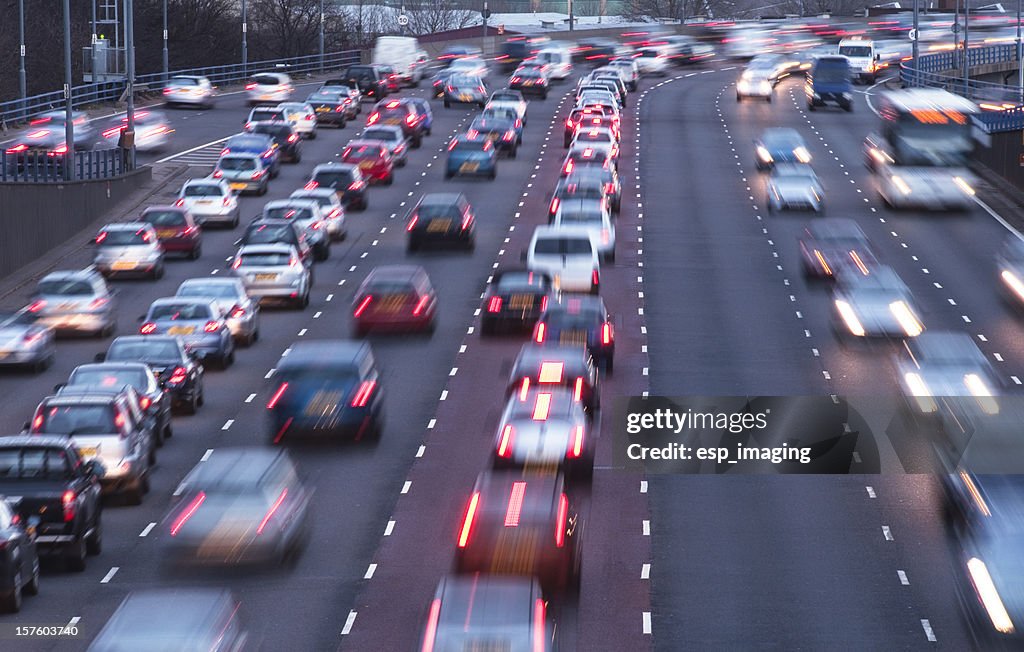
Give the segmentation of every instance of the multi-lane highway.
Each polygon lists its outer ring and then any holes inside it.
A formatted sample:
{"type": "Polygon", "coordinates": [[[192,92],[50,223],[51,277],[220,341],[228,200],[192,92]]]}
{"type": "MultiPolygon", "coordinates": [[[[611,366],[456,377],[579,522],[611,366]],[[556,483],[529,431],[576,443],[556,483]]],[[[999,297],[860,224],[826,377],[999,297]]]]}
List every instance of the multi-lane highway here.
{"type": "MultiPolygon", "coordinates": [[[[443,179],[446,140],[470,123],[474,109],[435,106],[433,133],[396,174],[394,186],[372,188],[369,211],[348,214],[348,236],[317,269],[311,304],[305,311],[264,310],[260,342],[239,352],[235,366],[207,374],[206,405],[194,417],[175,417],[175,436],[160,452],[150,494],[139,508],[113,504],[105,511],[105,548],[80,575],[45,565],[41,593],[3,623],[78,624],[81,640],[18,642],[18,649],[83,649],[128,592],[159,586],[228,586],[240,601],[243,621],[260,650],[398,650],[416,647],[437,580],[451,568],[454,539],[476,474],[487,466],[507,375],[522,338],[479,338],[480,297],[494,268],[517,264],[534,226],[542,224],[562,159],[562,124],[572,104],[575,77],[544,101],[532,100],[519,156],[500,161],[497,181],[443,179]],[[408,261],[403,217],[420,194],[455,188],[466,193],[478,217],[475,252],[417,254],[440,294],[439,327],[430,338],[371,337],[383,374],[386,426],[380,445],[287,445],[305,478],[315,489],[310,544],[294,566],[264,571],[184,571],[164,565],[166,529],[161,523],[181,478],[213,448],[266,444],[265,410],[278,357],[296,340],[348,337],[353,290],[374,266],[408,261]]],[[[763,175],[754,168],[752,141],[767,127],[792,126],[808,141],[815,170],[825,186],[829,215],[855,218],[882,259],[897,270],[923,307],[926,327],[971,334],[1012,389],[1024,366],[1019,322],[996,295],[992,257],[1009,233],[980,206],[966,216],[887,211],[877,198],[862,159],[861,140],[877,123],[868,101],[880,89],[860,87],[853,112],[806,112],[798,80],[782,81],[773,103],[734,102],[735,64],[716,62],[642,82],[623,115],[622,212],[617,221],[618,261],[602,269],[601,293],[615,319],[618,365],[602,387],[605,398],[640,395],[819,395],[892,396],[899,392],[889,360],[895,346],[843,348],[831,333],[829,293],[801,276],[797,239],[812,216],[766,213],[763,175]]],[[[562,649],[594,650],[799,648],[814,649],[967,649],[971,645],[957,602],[938,483],[920,471],[913,454],[880,437],[873,446],[884,474],[835,476],[642,476],[613,467],[611,418],[603,420],[592,489],[584,497],[583,577],[580,597],[555,613],[562,649]]],[[[213,111],[168,111],[176,130],[174,151],[141,158],[158,166],[196,165],[176,178],[206,175],[223,139],[239,131],[247,113],[242,95],[229,95],[213,111]]],[[[119,281],[119,333],[133,333],[145,308],[189,278],[223,274],[238,233],[210,229],[199,261],[173,261],[162,281],[119,281]]],[[[0,375],[0,430],[17,433],[40,400],[73,369],[106,348],[106,340],[63,340],[54,366],[44,373],[0,375]]],[[[266,197],[241,199],[243,218],[300,187],[316,164],[333,159],[362,126],[354,123],[305,143],[302,164],[285,166],[266,197]]],[[[85,247],[64,262],[67,267],[87,266],[90,252],[85,247]]],[[[10,307],[25,305],[28,289],[7,297],[10,307]]],[[[153,202],[172,199],[178,187],[168,187],[153,202]]]]}

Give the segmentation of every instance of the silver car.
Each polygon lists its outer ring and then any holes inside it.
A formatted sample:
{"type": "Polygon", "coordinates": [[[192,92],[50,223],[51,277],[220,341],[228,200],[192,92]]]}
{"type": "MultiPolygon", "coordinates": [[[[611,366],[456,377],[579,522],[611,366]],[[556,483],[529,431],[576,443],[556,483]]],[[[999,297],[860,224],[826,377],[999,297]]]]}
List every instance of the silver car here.
{"type": "Polygon", "coordinates": [[[227,322],[227,315],[212,299],[204,297],[169,297],[154,300],[145,316],[139,318],[142,323],[139,331],[141,335],[169,335],[179,337],[190,351],[195,352],[204,363],[214,358],[225,370],[234,362],[234,341],[227,322]]]}
{"type": "Polygon", "coordinates": [[[190,179],[185,182],[180,191],[175,205],[187,208],[201,225],[216,223],[233,227],[238,226],[240,209],[238,199],[225,181],[221,179],[190,179]]]}
{"type": "Polygon", "coordinates": [[[116,292],[110,288],[101,274],[92,269],[55,271],[43,277],[38,283],[31,297],[27,311],[33,315],[37,323],[51,327],[59,334],[70,333],[86,333],[103,336],[112,334],[116,328],[116,292]]]}
{"type": "Polygon", "coordinates": [[[231,266],[234,275],[243,280],[248,295],[259,300],[276,300],[291,303],[300,310],[308,306],[311,282],[310,271],[303,263],[298,252],[291,244],[262,244],[260,245],[244,245],[238,251],[231,266]]]}
{"type": "Polygon", "coordinates": [[[117,275],[138,275],[149,276],[154,280],[162,278],[164,273],[164,252],[153,226],[145,222],[110,223],[104,226],[90,243],[95,245],[93,267],[106,277],[117,275]]]}
{"type": "Polygon", "coordinates": [[[327,232],[331,239],[337,241],[344,240],[346,236],[346,215],[344,207],[335,191],[329,188],[298,189],[290,194],[291,199],[307,199],[317,202],[320,207],[322,219],[325,223],[327,232]]]}
{"type": "Polygon", "coordinates": [[[920,335],[924,329],[919,310],[916,306],[909,289],[892,268],[885,266],[876,266],[866,275],[858,271],[845,270],[837,275],[837,283],[833,291],[834,321],[834,331],[841,340],[874,337],[912,338],[920,335]]]}
{"type": "Polygon", "coordinates": [[[166,105],[194,105],[203,108],[213,108],[215,104],[216,90],[208,78],[200,76],[187,76],[183,75],[171,77],[163,89],[163,95],[166,105]]]}
{"type": "Polygon", "coordinates": [[[905,341],[904,352],[896,362],[897,373],[905,404],[911,414],[933,414],[939,411],[940,403],[949,398],[974,398],[984,411],[998,410],[997,398],[1000,393],[1001,385],[995,370],[969,334],[965,332],[941,332],[931,331],[905,341]]]}
{"type": "Polygon", "coordinates": [[[824,213],[824,193],[823,188],[812,168],[805,164],[779,163],[772,167],[772,172],[767,182],[767,209],[769,213],[787,210],[808,210],[820,214],[824,213]]]}
{"type": "Polygon", "coordinates": [[[288,198],[288,199],[270,201],[264,207],[261,219],[280,219],[292,221],[302,229],[308,243],[313,251],[315,260],[320,261],[326,260],[329,256],[330,250],[330,241],[318,202],[312,200],[288,198]]]}
{"type": "Polygon", "coordinates": [[[240,193],[250,193],[260,195],[266,194],[268,188],[270,176],[270,168],[261,156],[256,154],[230,153],[220,157],[211,176],[215,179],[222,179],[227,182],[231,190],[240,193]]]}
{"type": "Polygon", "coordinates": [[[56,350],[54,330],[48,326],[38,322],[28,310],[23,309],[15,312],[0,311],[0,367],[21,366],[31,366],[35,372],[41,372],[51,365],[55,357],[56,350]]]}
{"type": "Polygon", "coordinates": [[[250,106],[269,103],[278,104],[289,100],[294,89],[290,78],[287,74],[279,73],[261,73],[253,76],[252,80],[246,85],[247,98],[250,106]]]}
{"type": "Polygon", "coordinates": [[[380,125],[365,128],[359,138],[361,140],[374,140],[383,142],[387,147],[397,167],[402,167],[406,166],[409,146],[409,141],[404,135],[401,127],[390,125],[380,125]]]}
{"type": "Polygon", "coordinates": [[[186,280],[178,287],[176,297],[204,298],[216,304],[227,316],[227,324],[235,340],[249,346],[259,338],[259,322],[260,310],[258,302],[249,297],[241,280],[236,278],[203,277],[186,280]]]}
{"type": "Polygon", "coordinates": [[[295,131],[303,137],[311,140],[316,138],[317,134],[317,119],[315,110],[311,104],[307,102],[286,102],[278,105],[277,108],[283,112],[286,121],[292,124],[295,131]]]}

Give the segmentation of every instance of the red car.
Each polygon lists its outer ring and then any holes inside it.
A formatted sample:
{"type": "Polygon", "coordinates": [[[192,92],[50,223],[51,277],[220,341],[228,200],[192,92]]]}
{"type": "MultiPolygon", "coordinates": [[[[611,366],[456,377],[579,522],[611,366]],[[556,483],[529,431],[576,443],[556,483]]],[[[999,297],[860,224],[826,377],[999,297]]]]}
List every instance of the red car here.
{"type": "Polygon", "coordinates": [[[436,323],[437,295],[423,267],[406,265],[393,265],[374,268],[366,278],[355,295],[353,305],[354,335],[361,336],[374,330],[398,332],[418,331],[433,333],[436,323]]]}
{"type": "Polygon", "coordinates": [[[342,162],[357,165],[364,177],[372,183],[379,183],[385,185],[392,185],[394,178],[394,162],[387,146],[379,141],[361,140],[353,140],[345,148],[341,156],[342,162]]]}
{"type": "Polygon", "coordinates": [[[153,225],[159,241],[166,253],[174,252],[183,253],[194,260],[200,256],[202,243],[202,230],[188,209],[183,206],[169,205],[165,206],[152,206],[145,209],[139,220],[153,225]]]}

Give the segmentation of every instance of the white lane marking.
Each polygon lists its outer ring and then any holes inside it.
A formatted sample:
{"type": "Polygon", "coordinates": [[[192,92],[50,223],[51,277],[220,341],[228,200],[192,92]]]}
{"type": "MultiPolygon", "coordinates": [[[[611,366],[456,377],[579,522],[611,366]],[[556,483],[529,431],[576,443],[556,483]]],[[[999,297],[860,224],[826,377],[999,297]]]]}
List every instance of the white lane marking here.
{"type": "Polygon", "coordinates": [[[906,573],[904,570],[898,570],[897,572],[901,585],[909,585],[910,583],[906,573]]]}
{"type": "Polygon", "coordinates": [[[432,429],[435,427],[436,423],[436,418],[432,418],[428,423],[427,427],[428,429],[432,429]]]}
{"type": "Polygon", "coordinates": [[[930,623],[928,619],[921,619],[921,624],[926,636],[928,641],[933,642],[937,641],[935,634],[930,623]]]}
{"type": "Polygon", "coordinates": [[[203,462],[207,461],[214,451],[215,450],[211,448],[206,451],[201,458],[200,461],[203,462]]]}
{"type": "Polygon", "coordinates": [[[110,582],[119,569],[120,568],[114,565],[108,572],[100,581],[101,584],[106,584],[110,582]]]}
{"type": "Polygon", "coordinates": [[[321,311],[317,311],[313,316],[314,319],[318,319],[322,316],[322,312],[321,311]]]}
{"type": "Polygon", "coordinates": [[[305,335],[308,332],[306,328],[302,328],[298,333],[297,336],[301,337],[305,335]]]}
{"type": "Polygon", "coordinates": [[[368,567],[366,572],[364,575],[364,579],[372,579],[377,567],[377,563],[371,563],[368,567]]]}
{"type": "Polygon", "coordinates": [[[648,635],[652,633],[651,612],[647,611],[642,612],[643,620],[643,633],[648,635]]]}
{"type": "Polygon", "coordinates": [[[396,521],[394,520],[389,520],[387,524],[384,532],[384,536],[390,536],[393,532],[396,521]]]}
{"type": "Polygon", "coordinates": [[[221,429],[222,431],[226,431],[230,429],[234,422],[234,420],[232,419],[228,419],[224,424],[221,429]]]}
{"type": "Polygon", "coordinates": [[[341,633],[342,637],[348,635],[351,631],[357,616],[357,612],[353,610],[349,612],[341,633]]]}
{"type": "Polygon", "coordinates": [[[230,137],[226,137],[209,142],[161,159],[157,160],[156,164],[164,163],[188,154],[207,147],[225,142],[230,137]]]}
{"type": "Polygon", "coordinates": [[[79,616],[75,616],[70,619],[67,626],[71,626],[76,624],[80,621],[80,617],[79,616]]]}
{"type": "Polygon", "coordinates": [[[272,368],[265,374],[265,379],[268,379],[274,374],[275,370],[276,369],[272,368]]]}
{"type": "Polygon", "coordinates": [[[882,526],[882,530],[885,540],[890,541],[894,540],[890,527],[886,525],[887,526],[882,526]]]}
{"type": "Polygon", "coordinates": [[[424,445],[420,445],[415,456],[415,457],[420,458],[422,458],[425,452],[425,447],[424,445]]]}
{"type": "Polygon", "coordinates": [[[256,395],[257,394],[253,393],[246,398],[244,402],[246,403],[250,403],[255,399],[256,395]]]}
{"type": "Polygon", "coordinates": [[[143,529],[139,535],[140,539],[141,538],[147,537],[157,524],[155,522],[151,522],[143,529]]]}
{"type": "Polygon", "coordinates": [[[400,493],[404,495],[408,493],[411,487],[412,482],[407,480],[404,483],[400,493]]]}
{"type": "Polygon", "coordinates": [[[866,489],[868,496],[873,499],[877,497],[876,493],[873,487],[867,485],[866,489]]]}
{"type": "Polygon", "coordinates": [[[642,521],[643,535],[646,536],[650,536],[650,521],[646,519],[642,521]]]}
{"type": "Polygon", "coordinates": [[[643,480],[641,481],[640,482],[640,493],[647,493],[648,489],[648,482],[649,481],[643,480]]]}
{"type": "Polygon", "coordinates": [[[448,394],[448,390],[443,390],[440,396],[439,400],[444,401],[447,399],[448,394]]]}
{"type": "Polygon", "coordinates": [[[1019,239],[1024,240],[1024,234],[1023,234],[1010,224],[993,209],[975,195],[973,200],[980,206],[992,217],[1012,234],[1019,239]]]}
{"type": "Polygon", "coordinates": [[[450,372],[449,377],[454,376],[457,374],[458,368],[459,367],[453,367],[450,372]]]}
{"type": "Polygon", "coordinates": [[[650,574],[651,564],[649,563],[643,563],[641,571],[641,579],[646,580],[650,578],[650,574]]]}

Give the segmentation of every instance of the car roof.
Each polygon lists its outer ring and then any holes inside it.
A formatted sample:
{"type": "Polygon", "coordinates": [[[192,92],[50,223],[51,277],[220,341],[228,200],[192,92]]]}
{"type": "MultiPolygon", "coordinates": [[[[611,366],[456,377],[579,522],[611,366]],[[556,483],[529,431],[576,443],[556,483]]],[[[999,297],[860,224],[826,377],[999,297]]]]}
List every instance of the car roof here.
{"type": "Polygon", "coordinates": [[[240,286],[242,283],[241,279],[234,277],[211,277],[205,277],[191,278],[183,280],[179,286],[179,288],[186,285],[203,285],[208,284],[225,285],[240,286]]]}
{"type": "Polygon", "coordinates": [[[423,267],[412,265],[384,265],[375,267],[368,275],[365,282],[388,280],[410,280],[420,274],[427,275],[423,267]]]}
{"type": "Polygon", "coordinates": [[[557,300],[549,303],[547,309],[548,312],[554,312],[579,313],[605,310],[605,305],[603,297],[591,295],[573,294],[574,295],[564,296],[557,300]]]}
{"type": "Polygon", "coordinates": [[[313,169],[313,174],[320,172],[328,172],[351,171],[357,168],[354,164],[338,162],[329,162],[325,163],[319,164],[313,169]]]}
{"type": "Polygon", "coordinates": [[[463,193],[459,192],[439,192],[437,193],[427,193],[422,196],[419,202],[420,205],[441,205],[445,206],[454,204],[464,197],[463,193]]]}
{"type": "Polygon", "coordinates": [[[264,206],[264,210],[274,208],[281,208],[297,206],[306,207],[316,206],[318,209],[319,205],[315,200],[299,197],[288,197],[288,198],[273,200],[267,202],[264,206]]]}
{"type": "Polygon", "coordinates": [[[288,356],[283,356],[277,366],[277,370],[287,370],[297,367],[343,367],[358,364],[368,351],[370,346],[367,342],[340,340],[305,340],[293,343],[289,348],[288,356]]]}
{"type": "Polygon", "coordinates": [[[337,196],[335,191],[329,188],[325,188],[317,187],[318,188],[309,189],[301,188],[292,192],[291,197],[298,198],[309,196],[327,197],[336,199],[337,196]]]}
{"type": "Polygon", "coordinates": [[[136,231],[142,229],[151,229],[152,227],[148,222],[132,221],[133,222],[110,223],[103,226],[99,231],[136,231]]]}
{"type": "Polygon", "coordinates": [[[211,305],[214,301],[201,297],[174,296],[170,297],[163,297],[155,299],[151,303],[151,307],[159,305],[173,304],[190,303],[206,305],[211,305]]]}
{"type": "Polygon", "coordinates": [[[73,372],[78,371],[113,369],[126,370],[147,371],[150,367],[143,362],[123,361],[104,361],[106,362],[87,363],[76,366],[73,372]]]}
{"type": "Polygon", "coordinates": [[[812,222],[808,228],[808,232],[817,239],[821,240],[836,239],[849,239],[866,240],[867,239],[863,231],[856,222],[848,218],[825,218],[812,222]]]}
{"type": "Polygon", "coordinates": [[[89,269],[83,269],[81,270],[59,270],[48,273],[40,279],[40,282],[47,280],[60,280],[67,279],[90,280],[94,280],[98,274],[95,270],[89,269]]]}
{"type": "Polygon", "coordinates": [[[590,230],[588,227],[568,226],[556,226],[543,225],[535,227],[534,237],[538,239],[545,238],[543,239],[566,237],[577,237],[590,240],[590,230]]]}
{"type": "Polygon", "coordinates": [[[150,589],[129,594],[108,621],[93,644],[97,650],[126,650],[135,645],[160,651],[172,649],[197,649],[210,643],[209,638],[218,634],[223,618],[234,613],[235,603],[227,589],[150,589]]]}
{"type": "Polygon", "coordinates": [[[124,342],[129,343],[140,343],[149,341],[149,342],[158,340],[174,342],[176,346],[180,346],[181,342],[179,338],[175,336],[163,335],[126,335],[116,337],[111,343],[110,347],[115,344],[124,342]]]}
{"type": "Polygon", "coordinates": [[[545,362],[559,362],[569,369],[580,369],[586,366],[589,356],[585,348],[569,346],[543,346],[532,344],[524,344],[515,360],[513,373],[524,368],[529,368],[535,371],[539,370],[541,364],[545,362]]]}
{"type": "Polygon", "coordinates": [[[524,493],[520,513],[525,520],[538,516],[549,517],[556,505],[558,496],[564,486],[563,476],[559,474],[539,474],[526,476],[520,471],[493,471],[481,473],[478,477],[474,490],[480,492],[479,513],[482,518],[503,517],[508,509],[509,497],[514,484],[518,482],[527,482],[527,487],[524,493]]]}
{"type": "Polygon", "coordinates": [[[984,354],[980,352],[971,335],[964,332],[944,331],[930,331],[922,333],[908,342],[916,356],[928,362],[941,361],[950,362],[971,360],[985,362],[984,354]]]}
{"type": "Polygon", "coordinates": [[[207,459],[199,464],[193,472],[200,476],[210,478],[230,476],[234,479],[257,482],[283,458],[288,456],[283,450],[258,447],[216,448],[207,459]]]}
{"type": "Polygon", "coordinates": [[[879,265],[871,268],[870,274],[864,274],[859,272],[851,273],[841,273],[837,275],[837,281],[842,288],[852,291],[880,289],[899,291],[907,291],[907,286],[891,267],[883,265],[879,265]]]}

